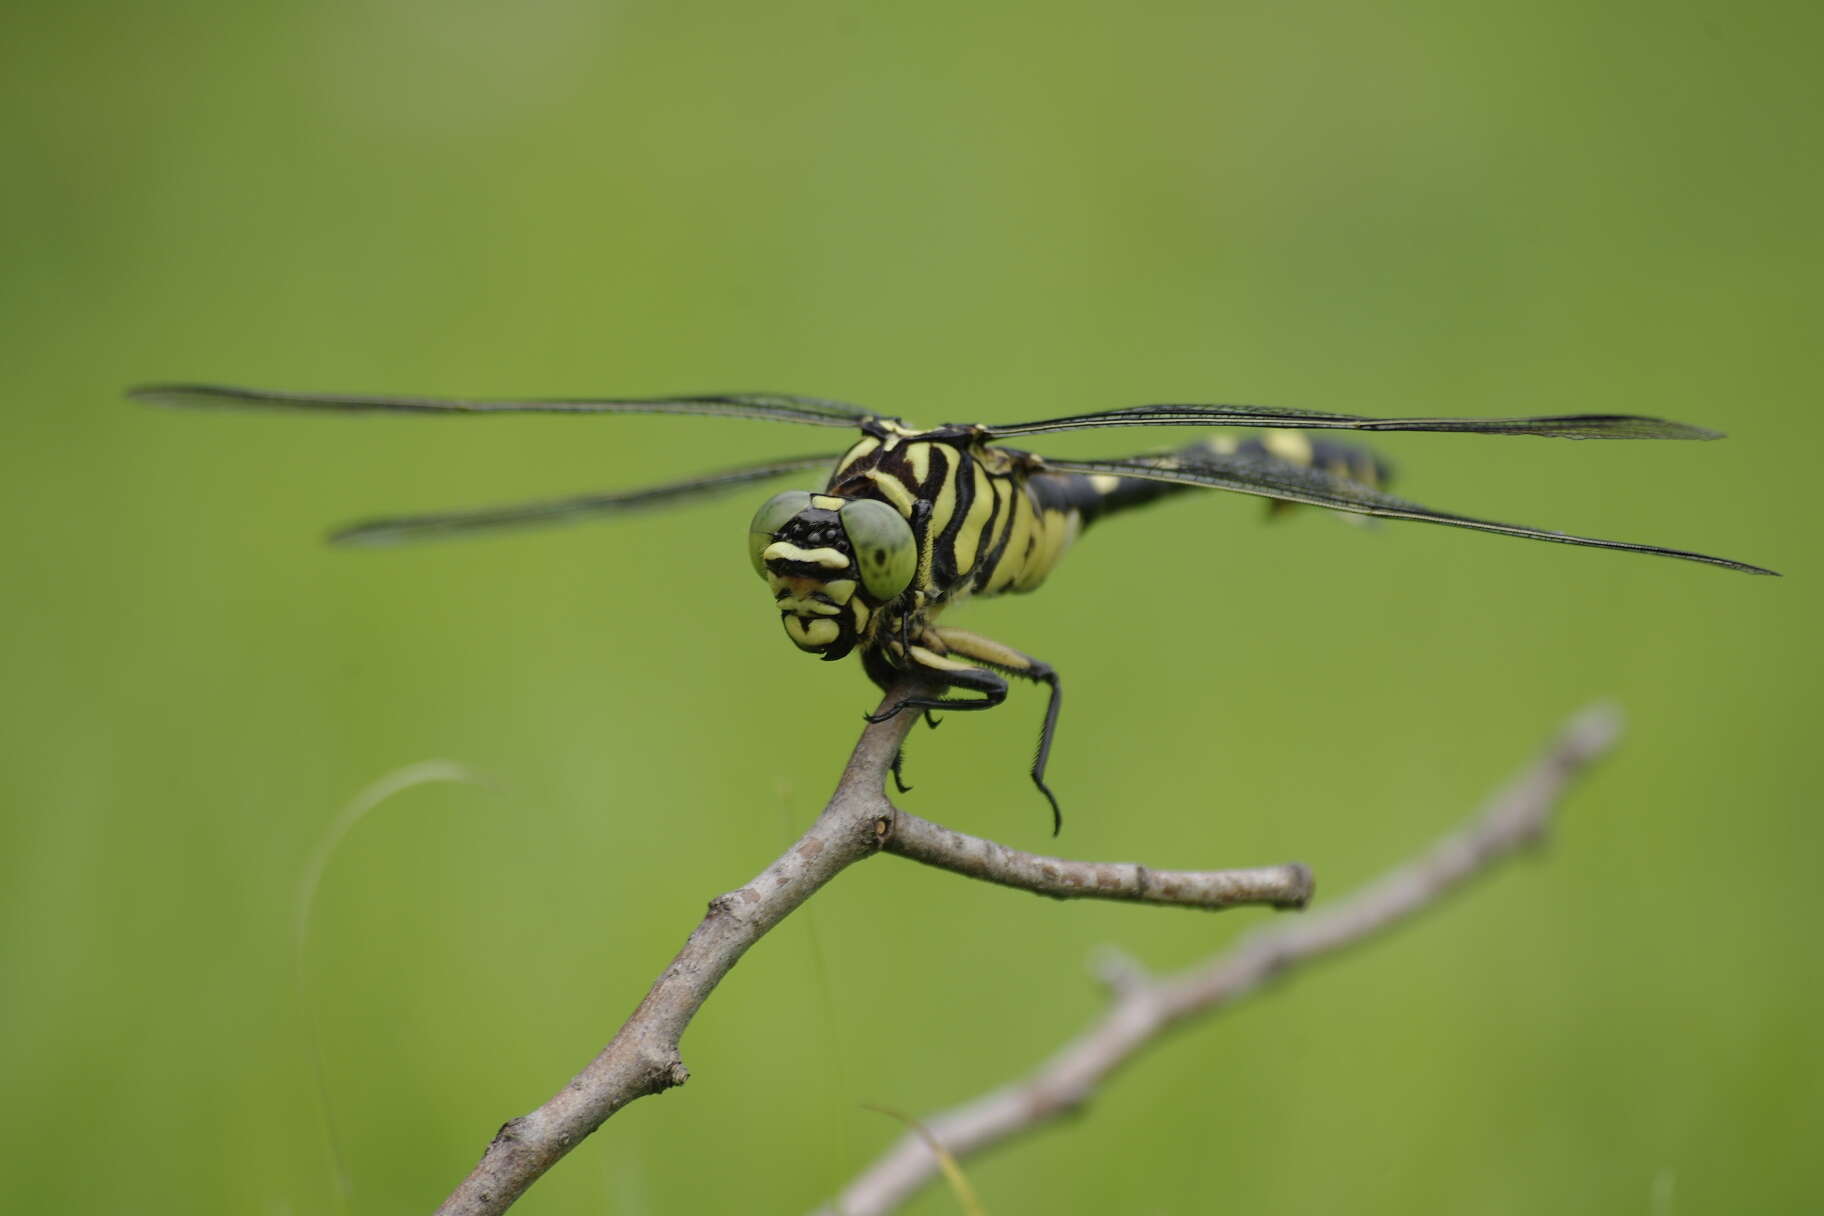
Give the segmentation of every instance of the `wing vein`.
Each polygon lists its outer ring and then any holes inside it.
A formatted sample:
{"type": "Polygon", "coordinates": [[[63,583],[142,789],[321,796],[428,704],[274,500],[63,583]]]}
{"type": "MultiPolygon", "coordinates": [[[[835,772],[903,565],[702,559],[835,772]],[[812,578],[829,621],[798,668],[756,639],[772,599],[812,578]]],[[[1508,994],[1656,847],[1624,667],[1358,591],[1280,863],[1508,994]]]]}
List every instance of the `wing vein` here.
{"type": "Polygon", "coordinates": [[[309,393],[199,384],[157,384],[129,389],[129,397],[161,405],[202,408],[291,409],[335,413],[541,414],[644,413],[737,417],[835,427],[852,427],[875,414],[857,405],[819,398],[767,393],[725,393],[644,398],[472,399],[413,396],[309,393]]]}
{"type": "Polygon", "coordinates": [[[1112,427],[1222,425],[1321,430],[1388,431],[1417,431],[1541,436],[1580,439],[1663,439],[1704,440],[1721,438],[1719,431],[1651,417],[1596,413],[1476,419],[1427,417],[1385,418],[1247,405],[1150,404],[1086,413],[1044,420],[991,425],[987,429],[991,435],[1003,437],[1112,427]]]}
{"type": "Polygon", "coordinates": [[[623,492],[600,493],[493,506],[368,519],[340,527],[330,534],[332,544],[377,546],[436,539],[520,527],[550,525],[653,509],[718,497],[749,484],[812,468],[828,468],[838,459],[836,453],[792,457],[700,477],[623,492]]]}
{"type": "Polygon", "coordinates": [[[1204,450],[1196,452],[1105,460],[1074,461],[1045,458],[1045,468],[1055,471],[1124,476],[1206,487],[1367,516],[1429,523],[1570,545],[1645,553],[1704,563],[1748,573],[1772,575],[1777,572],[1735,560],[1661,546],[1595,538],[1438,511],[1318,469],[1303,467],[1273,458],[1204,450]]]}

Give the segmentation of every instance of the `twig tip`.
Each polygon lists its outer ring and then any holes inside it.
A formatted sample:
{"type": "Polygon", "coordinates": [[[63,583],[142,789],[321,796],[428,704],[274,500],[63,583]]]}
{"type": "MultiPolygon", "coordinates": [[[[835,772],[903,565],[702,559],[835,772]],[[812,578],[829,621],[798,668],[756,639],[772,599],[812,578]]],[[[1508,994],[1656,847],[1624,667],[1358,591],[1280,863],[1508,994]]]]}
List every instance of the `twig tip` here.
{"type": "Polygon", "coordinates": [[[1309,866],[1301,862],[1290,862],[1284,867],[1290,876],[1287,897],[1275,905],[1278,909],[1295,911],[1305,909],[1314,897],[1316,881],[1314,873],[1309,866]]]}
{"type": "Polygon", "coordinates": [[[1113,945],[1104,945],[1094,950],[1089,961],[1090,973],[1116,998],[1127,996],[1151,982],[1151,976],[1145,965],[1125,950],[1113,945]]]}
{"type": "Polygon", "coordinates": [[[1573,716],[1567,724],[1560,744],[1582,759],[1593,759],[1612,749],[1622,736],[1625,726],[1625,716],[1618,702],[1606,699],[1591,704],[1573,716]]]}

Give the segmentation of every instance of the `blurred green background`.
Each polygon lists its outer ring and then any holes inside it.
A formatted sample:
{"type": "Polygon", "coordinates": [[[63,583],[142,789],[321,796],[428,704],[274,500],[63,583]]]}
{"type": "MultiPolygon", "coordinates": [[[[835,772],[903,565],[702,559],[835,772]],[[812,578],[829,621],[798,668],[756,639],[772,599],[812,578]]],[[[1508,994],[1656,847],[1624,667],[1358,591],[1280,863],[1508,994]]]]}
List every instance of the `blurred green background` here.
{"type": "MultiPolygon", "coordinates": [[[[320,530],[349,517],[639,484],[831,443],[838,433],[693,418],[345,419],[160,412],[121,401],[127,383],[178,378],[314,389],[553,395],[761,388],[840,396],[927,421],[1021,418],[1156,400],[1246,401],[1366,413],[1649,412],[1725,428],[1728,443],[1637,445],[1390,435],[1403,491],[1436,507],[1716,552],[1788,570],[1785,580],[1407,525],[1362,532],[1309,512],[1268,527],[1254,501],[1187,497],[1091,534],[1039,595],[976,605],[955,619],[1057,663],[1072,693],[1051,773],[1068,812],[1062,852],[1188,866],[1307,860],[1335,896],[1453,826],[1579,705],[1612,696],[1631,717],[1626,749],[1575,794],[1555,846],[1396,937],[1174,1039],[1121,1077],[1084,1118],[970,1167],[990,1211],[1637,1213],[1794,1210],[1816,1200],[1820,1096],[1816,777],[1817,571],[1818,10],[1804,5],[1268,5],[357,3],[18,4],[6,40],[6,501],[3,1085],[6,1211],[300,1213],[339,1210],[322,1090],[359,1213],[426,1211],[470,1166],[499,1122],[540,1102],[609,1037],[713,896],[754,874],[816,813],[874,695],[855,663],[821,667],[790,647],[742,553],[755,495],[641,521],[394,552],[329,551],[320,530]],[[363,785],[432,756],[485,770],[501,788],[418,787],[358,824],[326,871],[298,996],[289,947],[295,892],[316,842],[363,785]],[[1135,609],[1137,586],[1167,598],[1169,626],[1135,609]]],[[[1109,942],[1163,969],[1196,961],[1269,916],[1060,905],[879,859],[845,875],[738,967],[683,1043],[693,1082],[617,1117],[524,1201],[528,1213],[792,1211],[819,1201],[898,1133],[862,1102],[927,1113],[1028,1068],[1100,1008],[1083,960],[1109,942]]],[[[913,737],[909,809],[1024,847],[1053,847],[1023,769],[1042,701],[1021,689],[1007,708],[913,737]]],[[[1117,431],[1043,445],[1070,454],[1137,451],[1157,436],[1117,431]]]]}

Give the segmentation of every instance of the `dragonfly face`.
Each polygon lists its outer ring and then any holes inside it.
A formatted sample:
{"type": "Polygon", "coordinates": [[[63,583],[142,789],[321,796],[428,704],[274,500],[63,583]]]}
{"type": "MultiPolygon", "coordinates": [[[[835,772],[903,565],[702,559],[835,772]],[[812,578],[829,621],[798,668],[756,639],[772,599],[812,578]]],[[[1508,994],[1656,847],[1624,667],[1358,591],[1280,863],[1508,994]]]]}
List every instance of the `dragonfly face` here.
{"type": "Polygon", "coordinates": [[[749,526],[748,545],[751,562],[772,590],[786,633],[795,645],[830,662],[845,657],[868,635],[879,610],[906,591],[918,566],[917,545],[908,522],[890,505],[877,500],[786,490],[763,503],[749,526]]]}

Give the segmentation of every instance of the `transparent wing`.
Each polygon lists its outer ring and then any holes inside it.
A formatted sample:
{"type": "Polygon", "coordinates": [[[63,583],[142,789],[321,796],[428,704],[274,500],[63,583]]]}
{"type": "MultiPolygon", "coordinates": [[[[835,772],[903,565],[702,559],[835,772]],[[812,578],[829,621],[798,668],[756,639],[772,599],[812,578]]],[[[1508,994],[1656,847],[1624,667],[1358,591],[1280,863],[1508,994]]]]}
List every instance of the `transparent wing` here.
{"type": "Polygon", "coordinates": [[[1754,565],[1678,549],[1585,537],[1436,511],[1318,469],[1306,468],[1267,456],[1243,453],[1225,454],[1211,451],[1107,460],[1074,461],[1045,458],[1046,470],[1124,476],[1214,488],[1367,516],[1418,521],[1565,544],[1654,554],[1700,562],[1754,574],[1777,573],[1754,565]]]}
{"type": "Polygon", "coordinates": [[[627,492],[585,495],[524,503],[358,521],[332,532],[329,539],[336,544],[377,546],[461,536],[493,530],[574,522],[597,517],[655,509],[712,498],[753,483],[805,470],[830,468],[839,457],[834,453],[780,459],[764,464],[627,492]]]}
{"type": "Polygon", "coordinates": [[[171,384],[141,386],[128,390],[129,397],[158,404],[207,408],[269,408],[345,412],[460,413],[650,413],[706,415],[750,418],[848,428],[875,414],[856,405],[816,398],[764,393],[729,393],[674,397],[534,400],[448,399],[412,396],[353,395],[265,390],[212,385],[171,384]]]}
{"type": "Polygon", "coordinates": [[[1437,418],[1381,418],[1255,406],[1153,404],[1087,413],[1039,421],[992,425],[987,428],[991,435],[999,437],[1110,427],[1152,426],[1227,425],[1320,430],[1461,432],[1508,435],[1530,435],[1582,439],[1721,439],[1719,431],[1654,418],[1611,414],[1578,414],[1554,416],[1477,419],[1437,418]]]}

